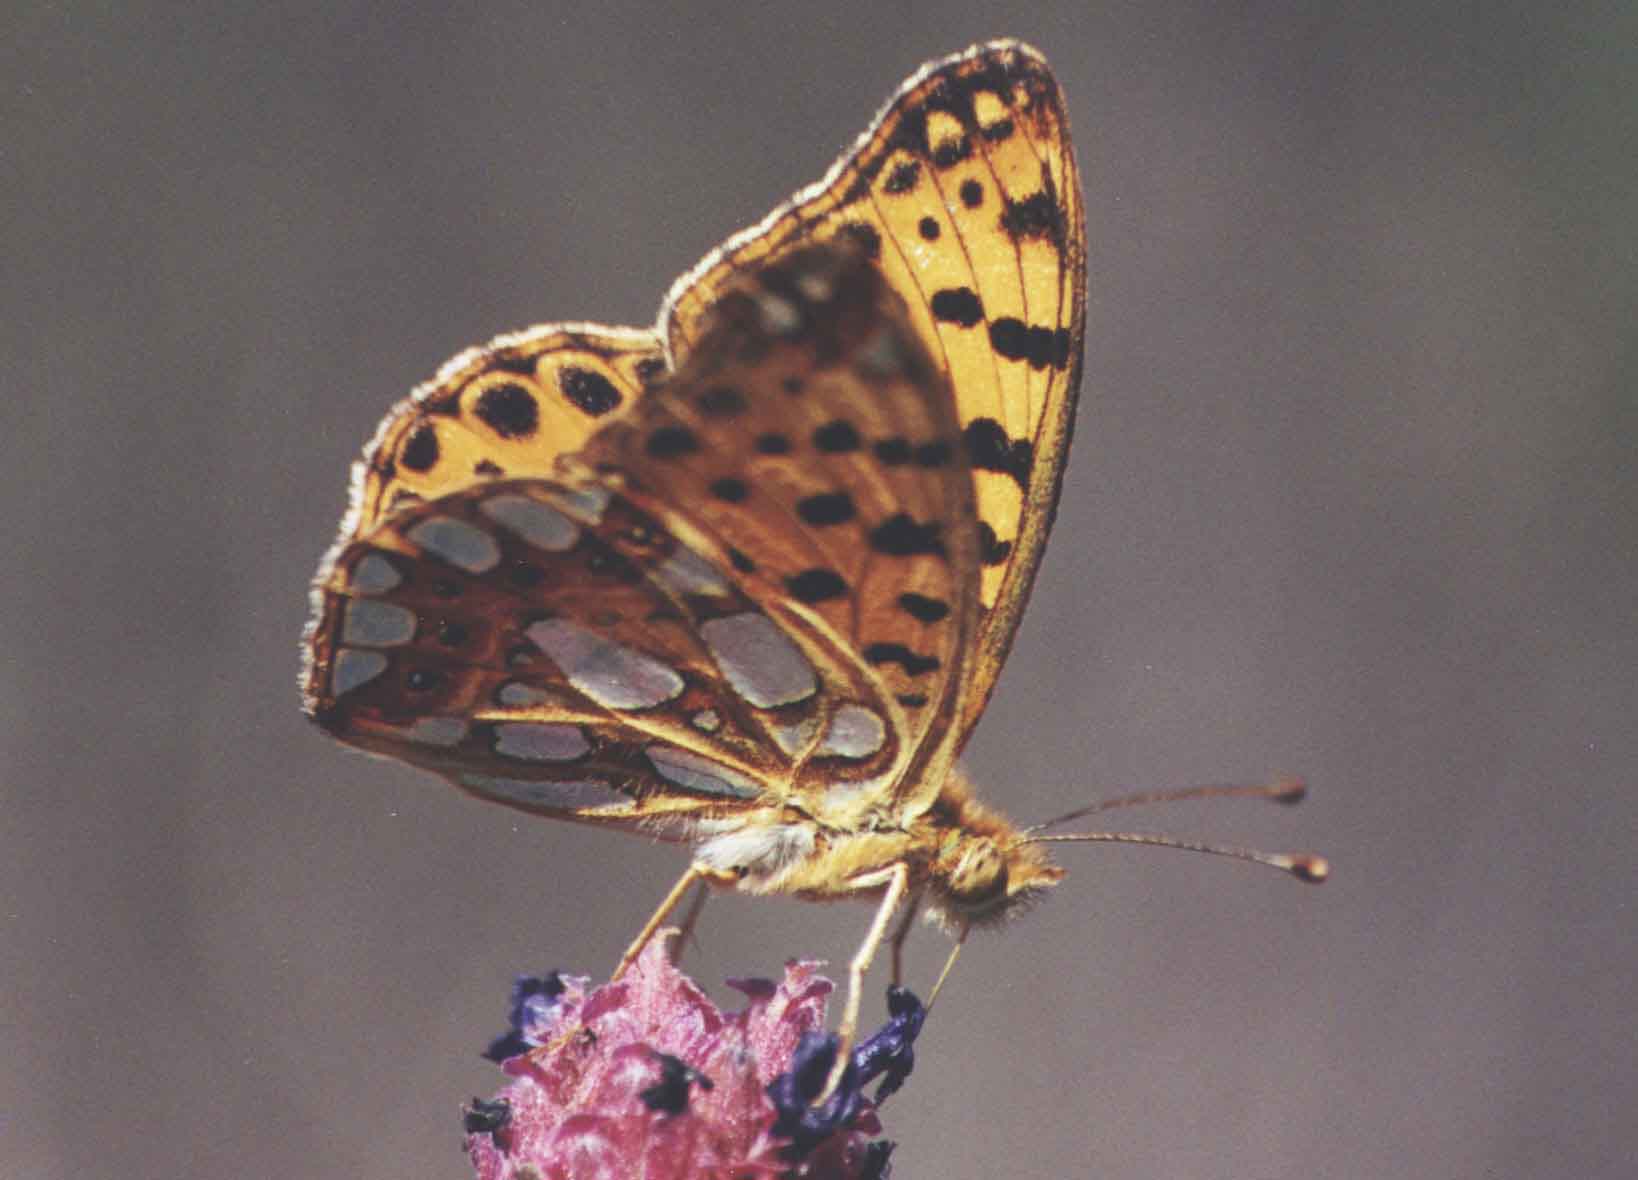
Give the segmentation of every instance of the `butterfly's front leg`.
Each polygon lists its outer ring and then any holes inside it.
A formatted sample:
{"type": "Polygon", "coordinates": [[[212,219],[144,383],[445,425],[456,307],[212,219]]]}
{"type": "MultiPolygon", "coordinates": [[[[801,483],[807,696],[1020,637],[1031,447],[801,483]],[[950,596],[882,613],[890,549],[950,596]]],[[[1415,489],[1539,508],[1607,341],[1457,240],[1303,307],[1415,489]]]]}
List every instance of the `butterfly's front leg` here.
{"type": "MultiPolygon", "coordinates": [[[[731,886],[739,880],[736,874],[696,863],[691,865],[669,892],[642,930],[625,952],[611,977],[611,981],[618,980],[638,957],[654,935],[685,899],[690,889],[697,884],[704,885],[731,886]]],[[[690,930],[699,913],[696,905],[686,921],[686,927],[690,930]]]]}
{"type": "Polygon", "coordinates": [[[857,1029],[863,979],[886,933],[888,922],[905,897],[909,880],[909,866],[902,861],[852,879],[849,883],[854,890],[863,892],[885,887],[876,915],[849,968],[849,989],[842,1020],[837,1031],[839,1041],[835,1060],[823,1091],[815,1102],[815,1106],[827,1101],[840,1082],[850,1056],[857,1029]]]}

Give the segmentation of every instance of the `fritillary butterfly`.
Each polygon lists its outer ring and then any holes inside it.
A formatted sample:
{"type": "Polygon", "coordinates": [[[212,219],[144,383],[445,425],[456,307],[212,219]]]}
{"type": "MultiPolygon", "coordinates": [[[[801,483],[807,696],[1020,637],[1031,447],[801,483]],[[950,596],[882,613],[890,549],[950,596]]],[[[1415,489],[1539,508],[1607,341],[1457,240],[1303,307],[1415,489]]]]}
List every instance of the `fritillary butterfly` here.
{"type": "MultiPolygon", "coordinates": [[[[993,688],[1043,551],[1069,443],[1082,353],[1085,265],[1082,199],[1060,91],[1040,54],[1016,42],[994,42],[928,65],[912,76],[825,177],[710,254],[671,288],[652,331],[569,324],[534,328],[462,354],[389,414],[355,470],[352,507],[316,578],[304,677],[306,711],[338,739],[430,769],[476,796],[553,818],[625,827],[694,847],[692,864],[623,960],[624,967],[696,882],[811,898],[878,897],[881,906],[853,966],[842,1036],[855,1028],[860,980],[899,905],[910,902],[893,942],[895,967],[909,917],[923,904],[958,934],[1006,915],[1060,879],[1044,843],[975,800],[954,762],[993,688]]],[[[1305,876],[1324,875],[1321,861],[1253,855],[1305,876]]]]}

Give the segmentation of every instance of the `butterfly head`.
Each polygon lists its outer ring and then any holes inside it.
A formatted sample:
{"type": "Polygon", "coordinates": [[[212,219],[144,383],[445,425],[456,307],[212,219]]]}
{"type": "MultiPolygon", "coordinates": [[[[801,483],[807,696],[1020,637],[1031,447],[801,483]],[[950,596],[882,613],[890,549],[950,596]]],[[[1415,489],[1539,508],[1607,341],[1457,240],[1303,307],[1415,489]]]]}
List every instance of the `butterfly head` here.
{"type": "Polygon", "coordinates": [[[1028,907],[1064,876],[1064,870],[1051,863],[1036,844],[1005,842],[989,836],[967,837],[934,872],[944,909],[963,924],[982,925],[998,922],[1028,907]]]}
{"type": "Polygon", "coordinates": [[[1064,871],[1052,863],[1041,844],[1029,840],[1004,817],[974,800],[962,779],[952,775],[930,817],[941,829],[929,873],[932,900],[937,912],[953,927],[994,924],[1025,910],[1063,877],[1064,871]]]}

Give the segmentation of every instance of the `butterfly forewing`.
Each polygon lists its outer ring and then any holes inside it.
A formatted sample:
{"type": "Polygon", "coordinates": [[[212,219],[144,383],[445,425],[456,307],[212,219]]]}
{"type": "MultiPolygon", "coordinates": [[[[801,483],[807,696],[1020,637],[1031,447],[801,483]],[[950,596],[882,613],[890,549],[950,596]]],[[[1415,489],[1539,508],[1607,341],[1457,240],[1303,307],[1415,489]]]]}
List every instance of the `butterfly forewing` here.
{"type": "Polygon", "coordinates": [[[795,635],[820,637],[807,656],[873,691],[846,703],[859,746],[873,743],[876,730],[905,737],[893,772],[884,778],[873,764],[848,765],[835,759],[805,759],[796,780],[818,814],[834,815],[856,805],[860,782],[873,782],[881,806],[912,811],[918,788],[936,784],[951,753],[949,741],[978,603],[972,493],[947,380],[911,330],[903,303],[862,253],[816,247],[741,277],[715,305],[711,325],[673,383],[646,399],[634,414],[596,436],[575,462],[604,475],[675,533],[734,573],[745,593],[795,635]]]}
{"type": "Polygon", "coordinates": [[[1003,41],[934,64],[910,80],[824,179],[712,254],[674,287],[660,322],[678,363],[696,346],[705,315],[736,272],[817,241],[840,237],[867,249],[906,302],[913,327],[951,382],[976,492],[983,618],[968,681],[962,728],[970,730],[994,685],[1041,555],[1060,483],[1078,390],[1084,316],[1085,240],[1081,195],[1061,94],[1043,59],[1027,47],[1003,41]]]}

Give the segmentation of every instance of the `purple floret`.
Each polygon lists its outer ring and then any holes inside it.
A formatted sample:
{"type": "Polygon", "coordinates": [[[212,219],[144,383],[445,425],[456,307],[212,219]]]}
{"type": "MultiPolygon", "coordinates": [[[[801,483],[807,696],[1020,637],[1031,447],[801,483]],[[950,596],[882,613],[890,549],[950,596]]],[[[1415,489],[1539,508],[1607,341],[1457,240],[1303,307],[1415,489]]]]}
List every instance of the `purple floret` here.
{"type": "Polygon", "coordinates": [[[465,1110],[467,1147],[479,1180],[598,1180],[772,1177],[798,1174],[818,1180],[886,1180],[891,1144],[878,1139],[877,1103],[908,1076],[923,1009],[909,992],[890,996],[890,1021],[856,1048],[836,1093],[819,1108],[812,1107],[835,1058],[835,1038],[823,1032],[830,985],[811,963],[789,962],[783,981],[734,980],[748,1001],[742,1010],[725,1014],[670,963],[664,940],[655,940],[620,981],[589,990],[585,980],[555,974],[520,979],[513,988],[508,1033],[490,1045],[512,1080],[493,1101],[474,1100],[465,1110]],[[864,1097],[861,1087],[881,1076],[876,1100],[864,1097]]]}

